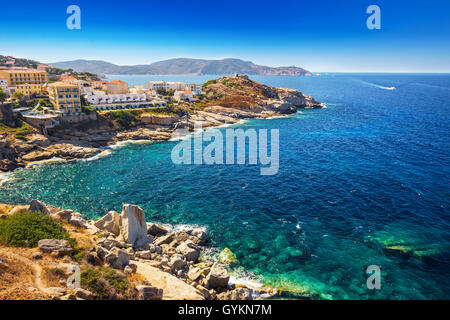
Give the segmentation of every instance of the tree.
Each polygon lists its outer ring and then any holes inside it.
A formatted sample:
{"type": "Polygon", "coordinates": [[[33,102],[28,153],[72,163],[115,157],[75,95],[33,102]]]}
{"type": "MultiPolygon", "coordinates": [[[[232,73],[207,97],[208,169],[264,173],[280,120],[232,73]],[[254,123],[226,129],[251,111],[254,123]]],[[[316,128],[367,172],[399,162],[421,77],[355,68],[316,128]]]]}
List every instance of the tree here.
{"type": "Polygon", "coordinates": [[[0,87],[0,103],[4,103],[6,100],[8,96],[7,93],[5,93],[0,87]]]}
{"type": "Polygon", "coordinates": [[[22,100],[24,97],[25,96],[23,92],[19,91],[15,91],[12,95],[13,99],[20,100],[22,100]]]}
{"type": "Polygon", "coordinates": [[[169,89],[166,94],[168,95],[166,96],[170,96],[173,97],[175,92],[173,89],[169,89]]]}
{"type": "Polygon", "coordinates": [[[157,90],[157,94],[164,96],[168,95],[167,94],[167,91],[163,88],[158,88],[157,90]]]}

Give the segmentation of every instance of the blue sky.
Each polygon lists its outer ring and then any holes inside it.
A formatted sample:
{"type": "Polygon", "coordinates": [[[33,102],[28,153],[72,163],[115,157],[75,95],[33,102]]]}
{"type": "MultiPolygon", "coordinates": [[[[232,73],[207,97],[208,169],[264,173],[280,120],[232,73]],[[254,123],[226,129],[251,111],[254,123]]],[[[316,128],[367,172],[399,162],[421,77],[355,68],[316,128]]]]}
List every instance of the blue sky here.
{"type": "Polygon", "coordinates": [[[0,0],[0,54],[31,58],[46,62],[80,59],[103,60],[118,64],[144,64],[176,57],[184,57],[214,59],[232,57],[272,66],[295,65],[318,72],[450,72],[450,1],[356,0],[260,1],[202,1],[153,0],[141,1],[83,1],[78,0],[64,1],[23,1],[19,2],[0,0]],[[66,25],[66,7],[76,3],[81,9],[81,30],[67,30],[66,25]],[[366,26],[366,9],[371,3],[381,7],[381,30],[369,30],[366,26]]]}

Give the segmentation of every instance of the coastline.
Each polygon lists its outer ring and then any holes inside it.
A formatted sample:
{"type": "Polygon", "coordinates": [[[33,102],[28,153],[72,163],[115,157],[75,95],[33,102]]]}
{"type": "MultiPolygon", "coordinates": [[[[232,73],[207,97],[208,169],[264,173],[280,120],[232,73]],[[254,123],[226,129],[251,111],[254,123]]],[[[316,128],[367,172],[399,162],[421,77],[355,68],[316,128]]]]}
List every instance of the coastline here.
{"type": "MultiPolygon", "coordinates": [[[[154,300],[184,299],[189,300],[249,300],[270,298],[277,295],[278,291],[255,280],[228,273],[234,262],[231,251],[225,249],[219,253],[219,249],[210,245],[206,228],[198,225],[158,225],[148,221],[142,225],[145,214],[140,207],[124,203],[121,214],[112,210],[98,220],[85,220],[81,214],[71,210],[54,207],[33,199],[29,205],[12,205],[0,204],[3,220],[22,212],[38,212],[63,225],[77,243],[76,246],[64,253],[58,251],[57,240],[42,240],[52,244],[55,248],[48,251],[39,245],[32,253],[0,245],[0,256],[26,260],[30,264],[29,255],[41,261],[39,268],[47,269],[56,264],[75,266],[83,271],[98,267],[114,269],[128,279],[137,295],[126,299],[154,300]],[[153,294],[147,299],[140,289],[144,286],[152,292],[157,291],[157,298],[153,294]],[[52,261],[48,261],[47,256],[51,252],[52,261]],[[84,241],[79,243],[81,234],[84,241]],[[72,254],[75,249],[80,253],[72,254]]],[[[39,286],[31,291],[43,299],[65,300],[70,299],[85,300],[87,295],[92,299],[93,293],[86,294],[87,288],[75,289],[60,287],[66,283],[61,280],[58,287],[46,287],[39,286]]]]}

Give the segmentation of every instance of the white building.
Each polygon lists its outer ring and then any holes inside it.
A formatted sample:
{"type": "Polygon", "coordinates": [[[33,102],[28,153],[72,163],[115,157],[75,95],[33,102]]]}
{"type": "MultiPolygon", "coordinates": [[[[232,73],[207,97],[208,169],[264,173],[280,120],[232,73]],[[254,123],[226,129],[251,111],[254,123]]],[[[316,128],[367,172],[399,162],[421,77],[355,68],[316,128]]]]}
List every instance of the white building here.
{"type": "Polygon", "coordinates": [[[117,103],[121,104],[129,102],[145,102],[146,100],[146,95],[144,94],[115,94],[111,95],[103,94],[93,94],[91,95],[87,95],[86,97],[88,102],[93,105],[106,104],[112,104],[117,103]]]}
{"type": "Polygon", "coordinates": [[[179,90],[181,91],[176,91],[174,94],[174,99],[178,101],[183,101],[181,100],[188,101],[194,101],[193,95],[192,91],[188,90],[182,90],[184,91],[179,90]]]}
{"type": "Polygon", "coordinates": [[[10,88],[9,89],[7,79],[3,78],[0,78],[0,87],[4,92],[8,94],[8,97],[11,93],[10,88]]]}
{"type": "Polygon", "coordinates": [[[202,86],[194,83],[192,84],[185,84],[187,83],[177,81],[177,82],[154,81],[148,81],[150,82],[145,83],[145,88],[151,90],[155,90],[155,91],[161,88],[166,90],[170,90],[171,89],[175,91],[191,91],[194,95],[198,95],[202,93],[202,86]]]}
{"type": "Polygon", "coordinates": [[[144,86],[140,85],[136,85],[134,86],[129,89],[129,93],[136,94],[142,94],[146,93],[147,89],[144,86]]]}

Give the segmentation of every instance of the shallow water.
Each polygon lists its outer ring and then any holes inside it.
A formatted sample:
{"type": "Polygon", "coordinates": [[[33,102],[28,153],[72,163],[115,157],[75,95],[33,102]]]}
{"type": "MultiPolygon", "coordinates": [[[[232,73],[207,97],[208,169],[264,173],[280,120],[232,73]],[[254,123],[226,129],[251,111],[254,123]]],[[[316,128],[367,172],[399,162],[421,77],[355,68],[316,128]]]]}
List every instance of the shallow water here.
{"type": "MultiPolygon", "coordinates": [[[[450,75],[332,74],[319,77],[282,77],[256,76],[252,79],[271,85],[299,89],[327,105],[326,109],[305,111],[284,119],[254,120],[238,125],[244,128],[280,129],[280,169],[276,176],[261,176],[258,166],[245,165],[179,166],[172,164],[170,154],[175,142],[125,145],[112,150],[110,155],[91,161],[44,165],[15,172],[13,180],[7,181],[0,187],[0,201],[22,203],[37,197],[50,204],[77,210],[91,217],[99,217],[111,209],[120,210],[122,201],[143,206],[149,220],[164,223],[197,224],[206,226],[215,246],[233,250],[239,262],[235,270],[245,269],[261,277],[263,282],[281,288],[287,296],[340,299],[425,299],[450,298],[450,247],[449,179],[450,75]],[[365,269],[370,265],[379,265],[382,271],[381,290],[367,290],[365,269]]],[[[156,76],[109,76],[136,84],[142,84],[156,76]]],[[[165,77],[169,80],[200,82],[212,77],[165,77]]]]}

